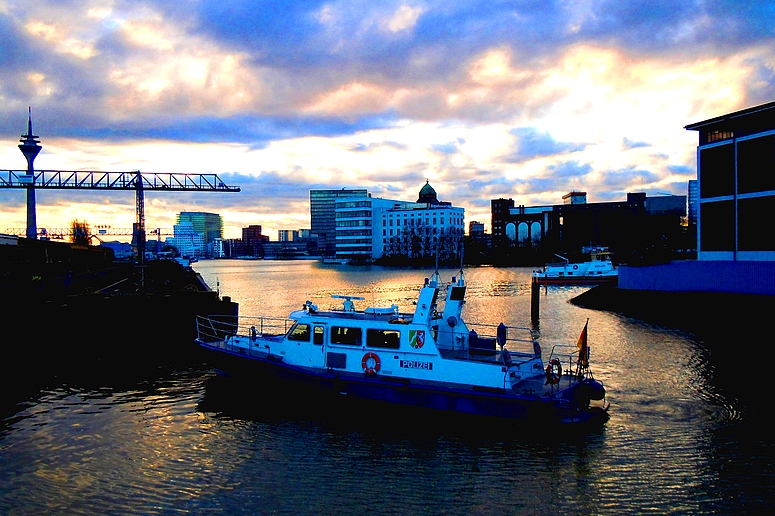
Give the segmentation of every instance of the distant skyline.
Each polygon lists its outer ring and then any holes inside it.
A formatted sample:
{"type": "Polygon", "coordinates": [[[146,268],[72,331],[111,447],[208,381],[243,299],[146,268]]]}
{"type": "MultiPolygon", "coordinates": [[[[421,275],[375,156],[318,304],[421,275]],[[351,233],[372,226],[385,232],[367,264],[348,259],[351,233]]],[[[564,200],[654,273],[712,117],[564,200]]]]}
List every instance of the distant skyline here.
{"type": "MultiPolygon", "coordinates": [[[[466,222],[479,221],[490,231],[490,199],[512,198],[517,205],[561,204],[564,193],[585,190],[589,202],[625,200],[627,192],[686,195],[688,180],[696,178],[696,132],[684,130],[685,125],[775,100],[775,3],[718,1],[639,2],[586,0],[485,2],[481,1],[246,1],[216,2],[0,0],[0,170],[27,168],[17,144],[26,129],[28,105],[43,149],[35,162],[36,169],[214,173],[241,193],[146,193],[146,226],[171,228],[180,211],[204,211],[223,215],[226,238],[240,238],[242,226],[258,225],[275,241],[278,230],[309,228],[309,189],[366,187],[375,197],[414,200],[427,179],[443,200],[466,209],[466,222]]],[[[131,227],[136,216],[133,192],[37,190],[37,227],[67,228],[75,218],[92,226],[131,227]]],[[[26,226],[25,191],[0,189],[0,230],[26,226]]]]}

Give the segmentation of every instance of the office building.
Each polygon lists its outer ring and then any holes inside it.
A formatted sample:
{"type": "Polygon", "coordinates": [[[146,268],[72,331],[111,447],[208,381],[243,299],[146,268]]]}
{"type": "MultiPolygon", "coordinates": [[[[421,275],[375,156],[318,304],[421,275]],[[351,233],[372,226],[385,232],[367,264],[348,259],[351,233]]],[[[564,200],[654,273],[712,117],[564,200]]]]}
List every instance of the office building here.
{"type": "Polygon", "coordinates": [[[181,212],[176,217],[176,223],[190,223],[195,232],[203,235],[206,244],[212,243],[217,238],[223,238],[223,221],[221,216],[213,213],[199,212],[181,212]]]}
{"type": "Polygon", "coordinates": [[[173,230],[174,236],[166,241],[176,248],[180,256],[184,258],[201,258],[205,256],[206,246],[204,234],[196,231],[193,225],[189,222],[184,222],[173,225],[173,230]]]}
{"type": "Polygon", "coordinates": [[[417,260],[437,257],[441,260],[450,260],[458,257],[462,251],[464,228],[464,209],[452,206],[450,202],[439,201],[433,187],[426,181],[415,202],[376,198],[368,196],[342,198],[337,200],[335,208],[336,232],[336,258],[353,261],[367,261],[384,259],[417,260]]]}
{"type": "Polygon", "coordinates": [[[360,188],[352,189],[343,188],[339,189],[316,189],[310,190],[310,232],[313,238],[317,238],[317,252],[323,257],[333,257],[336,253],[336,230],[335,203],[338,198],[357,196],[368,196],[367,190],[360,188]]]}
{"type": "Polygon", "coordinates": [[[775,260],[775,234],[765,222],[775,211],[775,101],[689,125],[684,128],[699,132],[698,156],[697,160],[699,200],[698,235],[698,260],[769,261],[775,260]]]}

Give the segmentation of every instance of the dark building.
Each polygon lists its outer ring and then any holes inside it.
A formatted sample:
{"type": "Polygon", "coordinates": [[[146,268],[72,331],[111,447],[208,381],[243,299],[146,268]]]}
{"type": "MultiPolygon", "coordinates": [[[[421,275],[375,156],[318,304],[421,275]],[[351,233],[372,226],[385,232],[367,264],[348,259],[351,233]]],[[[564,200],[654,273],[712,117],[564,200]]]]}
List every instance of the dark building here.
{"type": "Polygon", "coordinates": [[[244,246],[241,250],[243,256],[264,257],[264,247],[269,241],[269,237],[262,234],[262,225],[249,225],[248,227],[242,228],[242,245],[244,246]]]}
{"type": "Polygon", "coordinates": [[[761,261],[775,261],[775,234],[766,222],[775,212],[775,101],[686,126],[685,128],[699,132],[698,159],[699,211],[698,224],[698,260],[761,261]]]}
{"type": "Polygon", "coordinates": [[[555,253],[576,259],[586,247],[608,247],[618,260],[633,263],[650,263],[667,261],[686,248],[685,226],[686,208],[686,196],[647,197],[645,193],[629,193],[625,202],[587,203],[585,192],[572,192],[563,197],[564,203],[559,205],[527,207],[523,205],[515,206],[512,199],[491,200],[493,261],[507,265],[535,265],[551,261],[555,253]]]}

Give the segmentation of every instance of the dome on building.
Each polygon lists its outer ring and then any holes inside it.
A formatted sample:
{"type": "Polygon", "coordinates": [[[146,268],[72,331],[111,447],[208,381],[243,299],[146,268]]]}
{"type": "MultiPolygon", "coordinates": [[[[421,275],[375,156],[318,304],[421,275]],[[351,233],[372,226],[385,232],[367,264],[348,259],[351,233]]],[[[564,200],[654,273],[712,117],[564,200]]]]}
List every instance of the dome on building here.
{"type": "Polygon", "coordinates": [[[429,183],[427,179],[425,184],[419,192],[419,196],[417,202],[420,203],[434,204],[438,204],[437,193],[429,183]]]}

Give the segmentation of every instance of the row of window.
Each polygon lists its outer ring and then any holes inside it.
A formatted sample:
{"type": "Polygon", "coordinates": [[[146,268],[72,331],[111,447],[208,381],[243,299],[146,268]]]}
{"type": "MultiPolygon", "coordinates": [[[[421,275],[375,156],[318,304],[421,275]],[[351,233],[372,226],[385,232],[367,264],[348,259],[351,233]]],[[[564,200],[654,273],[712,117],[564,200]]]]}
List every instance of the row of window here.
{"type": "MultiPolygon", "coordinates": [[[[375,348],[398,349],[400,345],[400,336],[401,332],[397,330],[366,329],[366,346],[375,348]]],[[[354,327],[332,326],[330,330],[329,343],[334,344],[356,346],[362,346],[363,337],[361,328],[354,327]]],[[[324,327],[316,325],[311,331],[310,324],[302,323],[297,323],[291,330],[288,336],[288,340],[309,342],[312,335],[314,344],[321,346],[324,342],[324,327]]]]}
{"type": "Polygon", "coordinates": [[[700,150],[699,171],[700,197],[704,199],[741,194],[763,192],[775,190],[775,135],[770,135],[761,137],[738,141],[734,143],[724,144],[700,150]]]}
{"type": "Polygon", "coordinates": [[[353,201],[351,202],[336,202],[336,209],[345,208],[359,208],[363,207],[370,208],[372,203],[369,201],[353,201]]]}
{"type": "Polygon", "coordinates": [[[371,220],[365,219],[356,220],[336,221],[336,228],[345,227],[371,227],[371,220]]]}
{"type": "Polygon", "coordinates": [[[358,211],[336,212],[335,215],[336,218],[369,218],[372,216],[372,212],[369,210],[361,210],[363,211],[358,211]]]}
{"type": "Polygon", "coordinates": [[[707,132],[707,142],[710,143],[726,139],[734,138],[734,131],[725,131],[715,130],[707,132]]]}
{"type": "Polygon", "coordinates": [[[339,230],[336,234],[336,238],[341,238],[359,236],[372,236],[372,230],[339,230]]]}
{"type": "Polygon", "coordinates": [[[775,251],[775,233],[770,230],[765,223],[775,211],[775,196],[770,195],[737,200],[737,218],[735,212],[735,201],[729,200],[700,203],[701,219],[701,247],[703,251],[775,251]]]}
{"type": "MultiPolygon", "coordinates": [[[[391,218],[387,221],[383,219],[383,226],[390,225],[388,226],[393,226],[394,219],[391,218]]],[[[414,219],[404,219],[404,225],[410,225],[408,226],[414,225],[414,219]]],[[[401,226],[401,219],[395,219],[396,226],[401,226]]],[[[433,225],[437,225],[437,218],[433,216],[432,223],[433,225]]],[[[443,216],[440,220],[440,224],[444,225],[444,220],[443,216]]],[[[417,220],[417,225],[420,225],[422,222],[421,218],[417,220]]],[[[429,225],[430,223],[428,218],[425,219],[425,224],[429,225]]]]}

